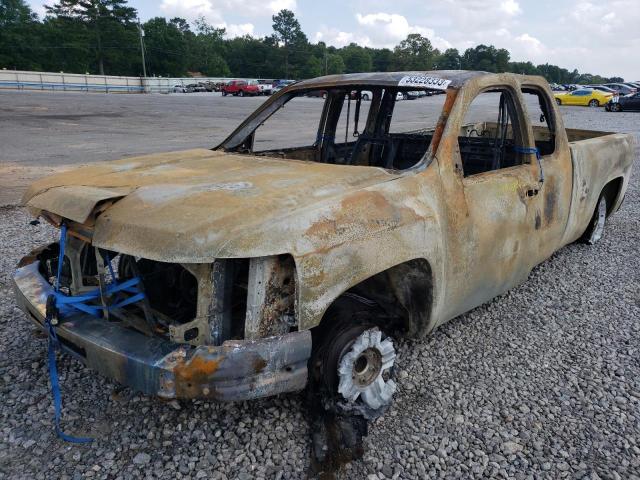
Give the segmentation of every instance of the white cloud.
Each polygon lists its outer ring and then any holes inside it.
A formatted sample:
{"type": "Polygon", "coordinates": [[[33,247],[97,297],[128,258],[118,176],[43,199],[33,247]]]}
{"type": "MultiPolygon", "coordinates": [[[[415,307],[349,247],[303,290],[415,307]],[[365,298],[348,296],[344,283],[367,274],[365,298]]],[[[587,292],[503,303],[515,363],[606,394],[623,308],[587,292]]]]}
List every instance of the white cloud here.
{"type": "Polygon", "coordinates": [[[226,37],[231,38],[247,35],[254,35],[255,26],[251,23],[237,24],[227,24],[223,22],[222,24],[217,24],[218,28],[225,28],[226,32],[226,37]]]}
{"type": "Polygon", "coordinates": [[[200,17],[204,17],[208,22],[215,23],[219,23],[223,21],[222,16],[222,12],[218,9],[214,8],[213,3],[209,0],[161,0],[160,9],[167,17],[179,17],[184,18],[189,21],[193,21],[200,17]]]}
{"type": "Polygon", "coordinates": [[[450,47],[450,43],[435,34],[434,29],[416,25],[410,25],[405,16],[393,13],[378,12],[378,13],[361,14],[357,13],[355,18],[359,26],[359,31],[352,36],[368,39],[366,45],[374,47],[383,47],[392,48],[402,41],[411,33],[418,33],[429,38],[435,47],[445,49],[450,47]]]}
{"type": "MultiPolygon", "coordinates": [[[[297,6],[296,0],[273,0],[268,4],[269,8],[272,13],[276,13],[284,9],[295,11],[297,6]]],[[[264,12],[264,3],[260,1],[256,2],[257,6],[264,12]]]]}
{"type": "Polygon", "coordinates": [[[522,11],[518,2],[514,0],[504,0],[500,5],[500,10],[508,15],[513,16],[520,14],[522,11]]]}
{"type": "Polygon", "coordinates": [[[250,18],[273,14],[283,9],[296,10],[297,6],[296,0],[273,0],[265,2],[264,0],[162,0],[159,7],[163,14],[169,17],[177,16],[192,21],[201,16],[211,23],[218,27],[226,27],[231,36],[248,33],[253,34],[255,26],[251,23],[227,24],[224,17],[231,15],[250,18]]]}
{"type": "Polygon", "coordinates": [[[359,36],[351,32],[345,32],[338,29],[322,26],[320,31],[317,31],[314,36],[314,41],[317,42],[322,41],[329,45],[337,47],[342,47],[352,43],[356,43],[360,45],[370,45],[371,41],[369,37],[365,36],[359,36]]]}

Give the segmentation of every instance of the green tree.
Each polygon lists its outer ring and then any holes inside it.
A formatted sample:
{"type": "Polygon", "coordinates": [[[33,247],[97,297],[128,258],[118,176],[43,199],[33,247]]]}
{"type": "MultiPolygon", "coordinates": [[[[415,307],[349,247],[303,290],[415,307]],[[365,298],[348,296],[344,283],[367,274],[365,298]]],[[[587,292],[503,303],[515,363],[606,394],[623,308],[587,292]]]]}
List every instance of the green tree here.
{"type": "Polygon", "coordinates": [[[436,58],[439,53],[433,47],[428,38],[416,33],[408,35],[406,39],[401,42],[394,50],[395,59],[397,68],[401,70],[432,70],[436,58]]]}
{"type": "Polygon", "coordinates": [[[41,26],[38,22],[37,16],[23,0],[0,0],[0,67],[29,70],[41,68],[38,58],[38,51],[33,49],[37,44],[41,26]]]}
{"type": "Polygon", "coordinates": [[[449,48],[442,54],[437,58],[437,68],[443,70],[456,70],[461,68],[461,58],[458,50],[454,48],[449,48]]]}
{"type": "MultiPolygon", "coordinates": [[[[196,31],[195,38],[190,31],[185,31],[185,35],[191,39],[191,45],[189,61],[189,70],[202,73],[209,76],[225,76],[229,74],[230,70],[225,59],[225,53],[228,46],[224,40],[225,29],[214,27],[207,23],[202,16],[195,21],[196,31]]],[[[180,27],[177,23],[175,27],[180,27]]]]}
{"type": "Polygon", "coordinates": [[[324,65],[322,61],[317,57],[312,55],[308,57],[308,59],[306,63],[300,72],[299,78],[305,79],[306,78],[312,78],[320,76],[324,74],[324,65]]]}
{"type": "Polygon", "coordinates": [[[504,49],[497,49],[493,46],[481,45],[466,50],[462,57],[462,65],[464,69],[485,71],[490,72],[504,72],[508,70],[510,53],[504,49]]]}
{"type": "Polygon", "coordinates": [[[52,6],[45,5],[48,14],[60,17],[76,19],[82,22],[92,34],[95,41],[94,49],[99,73],[105,75],[105,63],[122,67],[122,60],[128,57],[129,63],[132,58],[123,51],[135,46],[137,32],[134,24],[137,14],[134,8],[127,6],[126,0],[61,0],[52,6]]]}
{"type": "Polygon", "coordinates": [[[354,43],[352,43],[339,50],[339,52],[343,60],[345,68],[344,69],[345,73],[349,73],[368,72],[372,70],[372,61],[371,56],[366,49],[354,43]]]}
{"type": "Polygon", "coordinates": [[[306,37],[302,32],[300,25],[293,12],[287,9],[283,9],[277,14],[272,16],[273,28],[277,40],[283,44],[284,48],[285,72],[286,78],[289,78],[289,53],[290,45],[300,44],[303,36],[306,41],[306,37]]]}
{"type": "Polygon", "coordinates": [[[395,60],[394,53],[390,50],[386,48],[380,49],[367,49],[369,52],[372,59],[372,67],[374,71],[384,72],[393,70],[395,64],[395,60]]]}
{"type": "Polygon", "coordinates": [[[508,67],[508,71],[510,72],[527,75],[537,75],[538,71],[536,67],[530,62],[509,62],[508,67]]]}
{"type": "Polygon", "coordinates": [[[184,34],[190,33],[187,23],[187,31],[181,31],[178,20],[183,19],[172,19],[169,23],[165,18],[159,17],[155,17],[144,23],[143,28],[145,35],[146,59],[149,74],[163,76],[167,75],[174,76],[181,76],[186,74],[188,66],[188,41],[184,34]]]}
{"type": "Polygon", "coordinates": [[[342,56],[336,53],[328,53],[327,56],[327,65],[326,63],[327,69],[326,68],[327,74],[341,74],[345,72],[346,67],[342,56]]]}

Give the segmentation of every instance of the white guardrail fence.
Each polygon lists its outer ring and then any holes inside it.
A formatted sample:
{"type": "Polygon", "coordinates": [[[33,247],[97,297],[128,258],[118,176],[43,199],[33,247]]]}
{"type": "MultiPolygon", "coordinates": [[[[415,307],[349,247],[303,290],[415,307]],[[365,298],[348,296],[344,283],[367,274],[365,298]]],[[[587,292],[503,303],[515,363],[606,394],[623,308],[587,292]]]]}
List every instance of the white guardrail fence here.
{"type": "Polygon", "coordinates": [[[225,82],[236,78],[208,77],[185,77],[181,78],[161,77],[135,77],[79,74],[7,70],[2,69],[0,73],[0,89],[40,90],[49,91],[76,91],[110,93],[165,93],[172,92],[175,85],[186,85],[201,82],[225,82]]]}

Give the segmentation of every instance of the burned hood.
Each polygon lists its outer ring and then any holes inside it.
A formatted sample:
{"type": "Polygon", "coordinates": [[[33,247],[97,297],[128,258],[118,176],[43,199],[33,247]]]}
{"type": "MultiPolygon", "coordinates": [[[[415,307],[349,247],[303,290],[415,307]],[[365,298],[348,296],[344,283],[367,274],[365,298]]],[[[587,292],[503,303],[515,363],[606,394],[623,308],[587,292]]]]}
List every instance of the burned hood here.
{"type": "Polygon", "coordinates": [[[35,215],[44,210],[84,224],[101,204],[102,211],[95,221],[93,243],[99,247],[161,261],[184,262],[208,262],[215,258],[270,255],[305,250],[304,234],[320,222],[329,221],[344,201],[358,203],[355,215],[366,215],[368,209],[380,208],[380,197],[374,192],[362,193],[362,191],[401,176],[378,168],[334,165],[231,154],[203,149],[150,155],[97,164],[45,178],[31,185],[22,200],[35,215]]]}

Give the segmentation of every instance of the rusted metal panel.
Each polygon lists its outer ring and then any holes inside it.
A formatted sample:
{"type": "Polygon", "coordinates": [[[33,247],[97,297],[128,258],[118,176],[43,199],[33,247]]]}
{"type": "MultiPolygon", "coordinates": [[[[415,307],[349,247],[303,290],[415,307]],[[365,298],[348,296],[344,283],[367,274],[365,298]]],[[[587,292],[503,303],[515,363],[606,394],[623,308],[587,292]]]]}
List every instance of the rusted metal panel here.
{"type": "Polygon", "coordinates": [[[247,305],[244,338],[250,340],[287,333],[295,323],[294,318],[295,271],[292,257],[288,256],[280,257],[264,257],[251,259],[249,269],[247,295],[247,305]]]}
{"type": "Polygon", "coordinates": [[[29,206],[35,209],[45,210],[53,212],[65,212],[65,218],[81,223],[85,223],[89,218],[98,203],[102,201],[121,198],[131,192],[132,188],[128,187],[112,188],[103,188],[79,184],[77,185],[67,185],[57,187],[54,191],[47,189],[41,191],[29,200],[29,206]]]}
{"type": "MultiPolygon", "coordinates": [[[[633,157],[635,148],[633,136],[623,134],[612,134],[605,136],[597,136],[571,143],[570,147],[573,170],[573,182],[574,186],[571,201],[571,212],[564,242],[569,243],[581,236],[593,214],[601,192],[605,185],[616,178],[623,178],[623,184],[618,200],[619,202],[627,189],[632,163],[628,160],[633,157]]],[[[617,208],[617,204],[610,207],[617,208]]]]}

